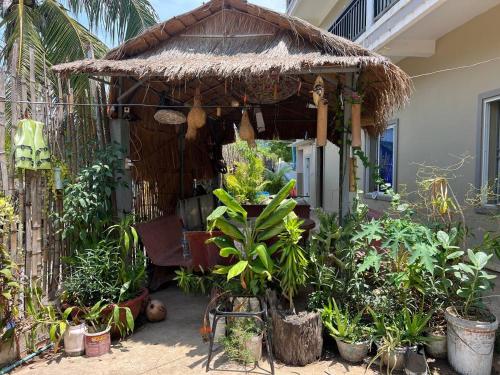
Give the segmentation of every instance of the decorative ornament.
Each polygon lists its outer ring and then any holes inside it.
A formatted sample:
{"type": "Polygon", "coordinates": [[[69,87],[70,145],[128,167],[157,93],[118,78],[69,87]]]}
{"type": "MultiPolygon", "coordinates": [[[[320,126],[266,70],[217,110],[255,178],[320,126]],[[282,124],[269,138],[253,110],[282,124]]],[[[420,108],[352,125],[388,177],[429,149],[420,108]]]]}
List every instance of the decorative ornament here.
{"type": "Polygon", "coordinates": [[[314,105],[315,104],[318,108],[319,102],[324,98],[325,92],[324,82],[321,76],[318,76],[315,81],[312,92],[314,105]]]}
{"type": "Polygon", "coordinates": [[[189,112],[187,118],[188,127],[192,127],[196,129],[200,129],[205,125],[206,121],[206,113],[201,107],[201,101],[200,88],[197,86],[193,102],[193,106],[189,112]]]}
{"type": "Polygon", "coordinates": [[[167,98],[166,92],[162,92],[160,95],[160,103],[158,108],[154,115],[154,118],[158,123],[163,124],[179,125],[186,122],[186,116],[181,112],[176,110],[165,108],[169,106],[174,104],[169,100],[167,98]]]}
{"type": "Polygon", "coordinates": [[[352,138],[351,145],[353,148],[360,149],[362,145],[361,142],[361,104],[362,100],[358,93],[353,93],[352,97],[351,116],[351,128],[352,138]]]}
{"type": "Polygon", "coordinates": [[[244,109],[242,113],[242,117],[239,130],[239,135],[241,139],[247,141],[247,142],[250,147],[254,147],[255,145],[255,132],[252,125],[251,124],[249,116],[248,111],[247,109],[244,109]]]}
{"type": "Polygon", "coordinates": [[[163,302],[159,301],[161,300],[151,300],[146,308],[146,315],[149,321],[152,322],[157,322],[161,321],[165,319],[167,315],[167,310],[163,302]]]}
{"type": "Polygon", "coordinates": [[[317,108],[317,132],[316,136],[317,140],[317,146],[322,147],[326,145],[327,141],[327,136],[328,114],[328,102],[322,98],[318,103],[317,108]]]}

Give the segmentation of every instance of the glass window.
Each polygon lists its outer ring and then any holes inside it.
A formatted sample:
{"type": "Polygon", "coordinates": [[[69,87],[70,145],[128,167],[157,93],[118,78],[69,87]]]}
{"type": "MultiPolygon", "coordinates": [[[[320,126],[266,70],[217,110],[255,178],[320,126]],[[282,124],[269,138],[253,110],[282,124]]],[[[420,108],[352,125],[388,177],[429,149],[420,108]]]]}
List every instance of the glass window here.
{"type": "Polygon", "coordinates": [[[483,198],[483,203],[490,204],[500,204],[500,142],[500,97],[495,97],[490,99],[485,100],[483,108],[484,113],[483,134],[483,155],[482,176],[483,198]]]}
{"type": "Polygon", "coordinates": [[[370,162],[378,167],[378,174],[381,180],[377,181],[373,168],[370,169],[368,179],[369,182],[368,187],[369,192],[383,192],[386,188],[387,185],[391,186],[395,191],[397,186],[396,176],[397,164],[397,122],[392,122],[384,132],[384,133],[377,137],[372,137],[370,138],[368,154],[370,162]]]}

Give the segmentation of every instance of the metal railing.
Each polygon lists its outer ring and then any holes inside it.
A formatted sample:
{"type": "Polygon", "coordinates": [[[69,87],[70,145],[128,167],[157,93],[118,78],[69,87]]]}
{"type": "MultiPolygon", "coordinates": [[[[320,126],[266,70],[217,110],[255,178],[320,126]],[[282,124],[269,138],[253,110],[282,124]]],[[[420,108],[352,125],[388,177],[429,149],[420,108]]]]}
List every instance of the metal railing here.
{"type": "Polygon", "coordinates": [[[347,39],[354,40],[358,38],[366,29],[367,0],[354,0],[339,17],[330,28],[329,32],[347,39]]]}
{"type": "Polygon", "coordinates": [[[374,20],[376,20],[379,18],[396,3],[400,0],[374,0],[374,20]]]}

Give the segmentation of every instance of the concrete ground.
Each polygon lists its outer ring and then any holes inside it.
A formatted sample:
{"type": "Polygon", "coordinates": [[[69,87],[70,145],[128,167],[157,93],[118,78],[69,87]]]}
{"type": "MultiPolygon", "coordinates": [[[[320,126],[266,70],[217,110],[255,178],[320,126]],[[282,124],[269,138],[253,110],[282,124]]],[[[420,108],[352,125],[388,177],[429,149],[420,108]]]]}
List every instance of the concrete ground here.
{"type": "MultiPolygon", "coordinates": [[[[202,341],[199,332],[202,322],[202,318],[208,299],[203,297],[185,295],[176,288],[170,287],[151,296],[164,301],[168,310],[168,319],[159,323],[148,323],[138,328],[134,334],[126,340],[114,343],[111,353],[97,358],[75,357],[67,357],[61,354],[41,358],[16,370],[15,375],[48,375],[63,374],[67,375],[86,374],[120,375],[137,374],[160,374],[177,375],[200,374],[205,373],[205,369],[208,345],[202,341]]],[[[352,374],[365,374],[365,365],[354,366],[340,360],[338,354],[328,354],[324,360],[304,367],[289,367],[276,363],[276,374],[315,375],[352,374]]],[[[226,360],[222,353],[212,361],[210,374],[215,375],[240,374],[269,374],[269,364],[263,360],[256,368],[244,368],[226,360]]],[[[444,362],[430,363],[433,374],[454,374],[444,362]]],[[[378,367],[374,366],[366,374],[378,374],[378,367]]]]}

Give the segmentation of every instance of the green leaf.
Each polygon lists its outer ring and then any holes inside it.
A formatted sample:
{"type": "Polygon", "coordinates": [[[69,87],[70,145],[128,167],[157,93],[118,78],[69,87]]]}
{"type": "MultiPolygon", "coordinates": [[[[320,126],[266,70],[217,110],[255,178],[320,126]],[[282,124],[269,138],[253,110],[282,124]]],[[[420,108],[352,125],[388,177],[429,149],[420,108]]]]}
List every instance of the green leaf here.
{"type": "Polygon", "coordinates": [[[206,219],[208,223],[209,223],[213,222],[219,218],[223,217],[227,211],[228,208],[225,206],[218,206],[206,219]]]}
{"type": "Polygon", "coordinates": [[[244,260],[240,260],[239,262],[232,266],[231,267],[227,275],[227,280],[229,280],[239,275],[245,270],[248,265],[248,261],[244,260]]]}
{"type": "Polygon", "coordinates": [[[256,227],[271,215],[274,211],[288,195],[295,185],[295,181],[296,180],[292,179],[279,191],[273,199],[265,208],[260,215],[256,218],[256,227]]]}
{"type": "Polygon", "coordinates": [[[377,251],[372,249],[364,258],[363,263],[359,266],[358,271],[359,272],[363,272],[368,270],[372,268],[374,268],[377,273],[380,270],[381,258],[377,251]]]}
{"type": "Polygon", "coordinates": [[[234,242],[230,239],[227,237],[223,236],[219,236],[217,237],[213,237],[209,238],[206,242],[207,244],[212,243],[213,243],[220,249],[227,247],[232,247],[234,246],[234,242]]]}
{"type": "Polygon", "coordinates": [[[260,245],[256,246],[254,251],[256,252],[259,258],[263,264],[266,269],[269,270],[269,268],[271,260],[268,253],[267,254],[266,247],[263,245],[260,245]]]}
{"type": "Polygon", "coordinates": [[[270,214],[267,218],[259,223],[256,222],[256,230],[262,230],[270,228],[275,225],[279,224],[289,213],[293,211],[293,210],[297,204],[296,200],[290,199],[285,201],[277,207],[275,211],[270,214]]]}
{"type": "Polygon", "coordinates": [[[447,260],[451,260],[459,258],[464,255],[464,251],[456,251],[447,255],[447,260]]]}
{"type": "Polygon", "coordinates": [[[127,326],[128,331],[134,332],[135,324],[133,316],[130,308],[126,307],[125,310],[127,326]]]}
{"type": "Polygon", "coordinates": [[[234,255],[238,257],[239,259],[241,256],[241,252],[236,249],[237,248],[231,247],[226,247],[220,250],[220,255],[223,257],[228,257],[232,255],[234,255]]]}
{"type": "Polygon", "coordinates": [[[237,227],[226,220],[222,218],[218,218],[215,222],[215,226],[219,229],[225,234],[234,239],[241,241],[245,239],[244,235],[241,232],[237,227]]]}
{"type": "Polygon", "coordinates": [[[234,197],[233,197],[223,189],[217,189],[212,193],[228,208],[233,211],[241,214],[244,218],[246,221],[247,214],[246,210],[238,203],[234,197]]]}
{"type": "Polygon", "coordinates": [[[449,243],[449,237],[447,233],[443,231],[438,231],[437,235],[437,239],[443,244],[448,245],[449,243]]]}
{"type": "Polygon", "coordinates": [[[435,247],[424,243],[417,243],[413,248],[410,258],[408,260],[408,264],[415,264],[418,260],[420,264],[421,263],[428,272],[433,273],[434,271],[434,263],[436,262],[435,255],[437,251],[435,247]]]}

